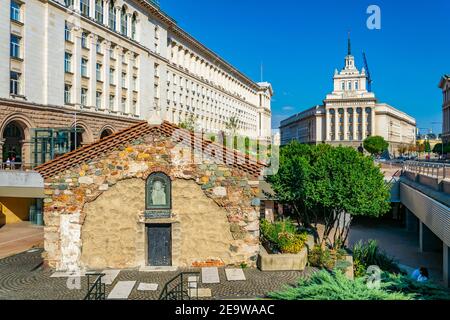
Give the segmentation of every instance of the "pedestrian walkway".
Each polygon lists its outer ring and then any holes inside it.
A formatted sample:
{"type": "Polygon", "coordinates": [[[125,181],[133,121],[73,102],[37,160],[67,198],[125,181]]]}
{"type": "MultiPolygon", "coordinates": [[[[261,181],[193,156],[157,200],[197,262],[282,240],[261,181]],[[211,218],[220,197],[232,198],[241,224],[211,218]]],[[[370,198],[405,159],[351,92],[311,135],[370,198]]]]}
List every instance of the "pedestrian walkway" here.
{"type": "Polygon", "coordinates": [[[21,223],[9,224],[4,226],[0,228],[0,259],[23,252],[31,248],[36,247],[43,246],[44,236],[43,227],[34,225],[29,222],[19,222],[21,223]]]}
{"type": "MultiPolygon", "coordinates": [[[[84,298],[87,292],[87,277],[81,275],[76,280],[68,274],[58,273],[53,277],[56,271],[40,267],[42,260],[42,250],[34,252],[26,252],[0,260],[0,299],[32,299],[55,300],[80,300],[84,298]]],[[[308,276],[311,270],[307,268],[305,272],[292,271],[284,272],[262,272],[254,268],[240,269],[217,268],[220,283],[205,284],[200,281],[195,291],[191,290],[192,296],[202,299],[252,299],[266,296],[268,292],[281,290],[283,286],[297,284],[299,279],[308,276]]],[[[106,296],[111,299],[150,300],[158,299],[166,283],[182,272],[200,272],[200,269],[181,269],[177,271],[161,272],[141,272],[137,270],[105,270],[109,274],[106,278],[112,283],[106,286],[106,296]]],[[[211,270],[214,275],[212,278],[216,278],[216,270],[211,270]]]]}
{"type": "Polygon", "coordinates": [[[442,282],[442,253],[427,252],[421,253],[419,250],[419,240],[417,234],[409,232],[397,222],[391,221],[382,221],[375,219],[358,219],[352,225],[349,237],[349,244],[351,247],[360,240],[366,241],[370,239],[377,240],[379,247],[389,255],[394,257],[400,265],[404,265],[406,269],[413,270],[422,266],[428,268],[432,280],[438,283],[442,282]]]}

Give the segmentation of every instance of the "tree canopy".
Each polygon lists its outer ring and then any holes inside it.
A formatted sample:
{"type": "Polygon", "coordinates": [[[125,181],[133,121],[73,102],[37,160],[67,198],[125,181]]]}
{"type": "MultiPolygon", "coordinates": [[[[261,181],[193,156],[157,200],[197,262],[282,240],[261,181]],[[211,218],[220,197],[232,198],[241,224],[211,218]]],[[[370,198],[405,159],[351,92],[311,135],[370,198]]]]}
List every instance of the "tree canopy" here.
{"type": "MultiPolygon", "coordinates": [[[[349,226],[352,216],[370,216],[377,217],[386,213],[390,209],[389,198],[390,194],[389,188],[384,181],[384,177],[379,168],[374,164],[373,160],[348,147],[332,147],[326,144],[314,146],[305,145],[297,142],[293,142],[280,150],[280,166],[277,175],[267,177],[279,201],[292,207],[298,221],[306,227],[316,227],[319,222],[324,222],[326,230],[322,241],[329,241],[328,236],[338,221],[344,220],[349,226]]],[[[334,234],[335,240],[328,244],[333,246],[338,242],[344,243],[348,235],[348,229],[343,228],[338,235],[334,234]]]]}
{"type": "Polygon", "coordinates": [[[364,149],[368,152],[373,155],[379,155],[389,148],[389,144],[383,137],[379,136],[371,136],[367,138],[366,138],[363,143],[364,149]]]}

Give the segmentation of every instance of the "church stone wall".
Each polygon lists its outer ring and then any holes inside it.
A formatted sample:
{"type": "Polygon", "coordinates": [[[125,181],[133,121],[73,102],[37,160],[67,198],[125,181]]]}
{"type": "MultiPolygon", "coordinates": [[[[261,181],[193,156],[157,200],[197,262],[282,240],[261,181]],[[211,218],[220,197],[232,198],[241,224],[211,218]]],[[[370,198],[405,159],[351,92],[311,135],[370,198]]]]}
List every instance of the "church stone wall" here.
{"type": "Polygon", "coordinates": [[[45,180],[44,218],[45,222],[45,261],[50,267],[60,270],[96,269],[101,267],[118,268],[146,266],[146,245],[145,225],[149,223],[172,223],[172,261],[174,266],[194,266],[225,265],[245,263],[254,267],[259,248],[259,181],[240,170],[221,164],[217,164],[211,159],[204,159],[200,164],[186,163],[184,156],[189,152],[189,148],[176,146],[171,139],[157,135],[149,135],[121,148],[45,180]],[[154,172],[165,172],[173,181],[172,199],[173,203],[172,218],[161,221],[146,219],[144,213],[144,192],[146,178],[154,172]]]}

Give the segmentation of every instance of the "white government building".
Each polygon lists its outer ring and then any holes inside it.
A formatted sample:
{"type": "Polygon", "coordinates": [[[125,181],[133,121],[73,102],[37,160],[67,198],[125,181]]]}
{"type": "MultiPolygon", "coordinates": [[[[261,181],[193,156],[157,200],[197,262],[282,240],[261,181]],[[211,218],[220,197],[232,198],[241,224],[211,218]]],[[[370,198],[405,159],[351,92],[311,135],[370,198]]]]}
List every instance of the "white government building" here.
{"type": "Polygon", "coordinates": [[[351,44],[349,39],[348,53],[345,59],[345,66],[341,71],[335,70],[334,79],[334,91],[327,95],[322,105],[316,106],[282,121],[280,125],[281,137],[281,145],[287,144],[294,139],[300,142],[313,144],[326,143],[334,145],[344,145],[359,147],[367,136],[383,136],[390,145],[390,152],[398,154],[397,149],[399,145],[408,145],[415,144],[416,138],[416,123],[415,119],[387,104],[378,102],[373,92],[369,92],[367,88],[367,75],[364,67],[360,72],[355,64],[355,59],[351,52],[351,44]]]}
{"type": "Polygon", "coordinates": [[[439,82],[439,87],[442,91],[443,97],[442,114],[443,118],[442,140],[446,143],[450,143],[450,75],[444,75],[441,79],[440,84],[439,82]]]}
{"type": "Polygon", "coordinates": [[[211,133],[226,132],[230,119],[238,119],[237,133],[252,138],[271,139],[271,99],[273,92],[270,83],[256,83],[235,68],[179,27],[175,21],[161,10],[157,2],[148,0],[1,0],[0,22],[0,149],[4,157],[15,153],[27,161],[35,162],[29,150],[43,149],[35,133],[38,128],[77,128],[78,144],[89,143],[120,130],[139,120],[148,119],[156,113],[165,120],[178,124],[194,117],[198,129],[211,133]],[[77,122],[73,120],[75,111],[78,115],[77,122]]]}

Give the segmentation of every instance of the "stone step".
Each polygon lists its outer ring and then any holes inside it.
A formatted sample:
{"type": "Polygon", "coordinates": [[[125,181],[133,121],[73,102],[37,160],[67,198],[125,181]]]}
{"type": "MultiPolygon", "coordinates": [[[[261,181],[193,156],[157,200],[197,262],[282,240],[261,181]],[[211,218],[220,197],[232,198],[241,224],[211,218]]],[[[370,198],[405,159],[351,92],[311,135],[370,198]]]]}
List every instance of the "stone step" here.
{"type": "Polygon", "coordinates": [[[119,281],[114,287],[110,293],[107,298],[109,300],[127,300],[133,289],[136,283],[136,281],[119,281]]]}

